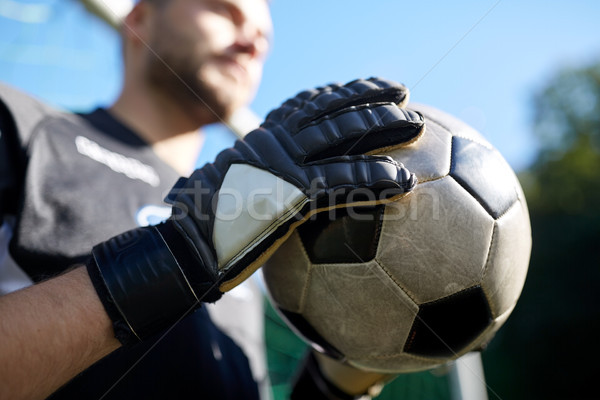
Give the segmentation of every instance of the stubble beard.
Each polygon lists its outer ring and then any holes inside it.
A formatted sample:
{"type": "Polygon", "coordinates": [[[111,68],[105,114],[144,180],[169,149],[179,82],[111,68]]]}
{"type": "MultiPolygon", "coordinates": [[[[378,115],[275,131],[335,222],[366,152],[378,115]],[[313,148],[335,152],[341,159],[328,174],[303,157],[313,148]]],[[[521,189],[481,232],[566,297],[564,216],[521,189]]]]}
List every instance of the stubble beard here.
{"type": "Polygon", "coordinates": [[[152,88],[182,109],[186,113],[203,124],[207,123],[222,122],[232,114],[232,104],[227,94],[203,77],[203,72],[206,66],[194,50],[194,43],[185,43],[187,39],[163,30],[163,34],[156,41],[153,45],[153,52],[148,54],[146,73],[146,80],[152,88]]]}

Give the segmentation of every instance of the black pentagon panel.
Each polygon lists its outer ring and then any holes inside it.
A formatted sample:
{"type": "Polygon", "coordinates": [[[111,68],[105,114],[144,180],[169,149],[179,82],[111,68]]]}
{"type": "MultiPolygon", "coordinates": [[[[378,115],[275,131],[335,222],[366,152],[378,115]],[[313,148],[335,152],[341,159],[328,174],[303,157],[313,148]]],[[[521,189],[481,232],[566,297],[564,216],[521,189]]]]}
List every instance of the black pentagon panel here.
{"type": "Polygon", "coordinates": [[[405,352],[428,357],[449,357],[459,352],[485,330],[492,321],[492,317],[487,300],[480,286],[475,286],[441,299],[420,305],[418,314],[415,319],[404,348],[405,352]]]}
{"type": "Polygon", "coordinates": [[[499,152],[467,139],[459,137],[452,137],[452,159],[450,175],[474,197],[487,211],[495,219],[504,214],[514,203],[518,197],[516,189],[517,183],[513,172],[499,152]]]}
{"type": "Polygon", "coordinates": [[[383,216],[384,206],[364,207],[347,210],[340,209],[334,210],[335,215],[331,216],[329,212],[323,212],[318,214],[298,228],[299,235],[311,262],[316,264],[321,263],[363,263],[375,258],[383,216]]]}

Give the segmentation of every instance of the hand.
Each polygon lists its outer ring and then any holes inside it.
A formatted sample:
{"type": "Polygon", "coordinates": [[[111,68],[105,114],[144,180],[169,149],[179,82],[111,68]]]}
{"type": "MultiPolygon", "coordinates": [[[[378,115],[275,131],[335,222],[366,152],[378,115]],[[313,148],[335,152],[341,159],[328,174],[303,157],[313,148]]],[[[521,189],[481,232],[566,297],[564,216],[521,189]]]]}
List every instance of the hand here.
{"type": "Polygon", "coordinates": [[[378,396],[386,383],[394,379],[397,375],[365,371],[361,370],[317,352],[313,350],[309,350],[300,366],[300,369],[293,384],[290,399],[317,399],[346,400],[370,398],[378,396]]]}
{"type": "Polygon", "coordinates": [[[393,201],[411,191],[417,179],[402,166],[388,157],[365,155],[376,150],[404,146],[421,136],[425,124],[419,114],[399,108],[408,101],[408,91],[404,86],[379,79],[353,81],[345,85],[332,85],[300,93],[269,114],[263,124],[229,149],[220,153],[215,162],[195,171],[188,179],[180,179],[166,199],[173,204],[173,215],[160,226],[132,230],[96,246],[88,270],[114,323],[116,336],[126,343],[132,335],[142,338],[166,326],[204,301],[215,301],[225,292],[239,284],[258,268],[292,232],[299,225],[315,213],[346,206],[373,205],[393,201]]]}

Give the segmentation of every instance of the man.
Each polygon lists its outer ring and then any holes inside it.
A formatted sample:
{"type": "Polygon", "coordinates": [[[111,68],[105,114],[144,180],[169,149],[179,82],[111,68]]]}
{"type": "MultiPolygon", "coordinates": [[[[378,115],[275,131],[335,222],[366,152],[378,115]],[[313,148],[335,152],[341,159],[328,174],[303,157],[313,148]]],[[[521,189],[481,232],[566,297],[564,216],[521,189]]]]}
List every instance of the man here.
{"type": "MultiPolygon", "coordinates": [[[[366,189],[375,197],[351,201],[356,204],[391,201],[411,190],[415,182],[405,169],[387,159],[332,153],[334,144],[346,144],[372,132],[377,146],[401,145],[417,138],[424,126],[418,116],[395,111],[407,98],[403,89],[383,81],[362,81],[342,88],[328,87],[292,99],[269,117],[262,129],[174,187],[168,197],[175,208],[167,222],[145,228],[135,228],[148,223],[139,218],[148,205],[159,205],[179,175],[188,176],[202,142],[197,128],[225,118],[250,99],[258,83],[269,44],[271,25],[267,4],[262,0],[141,0],[124,21],[125,80],[121,95],[110,109],[79,116],[57,113],[11,89],[2,89],[0,108],[0,212],[4,230],[10,234],[10,254],[16,267],[39,284],[0,298],[0,398],[121,398],[258,398],[258,392],[244,352],[213,324],[201,302],[214,301],[249,276],[297,224],[319,210],[346,205],[348,189],[366,189]],[[221,222],[217,214],[227,212],[227,201],[218,189],[246,190],[270,188],[282,185],[291,204],[274,204],[273,220],[221,222]],[[381,118],[367,124],[334,119],[381,112],[381,118]],[[337,143],[327,140],[323,126],[340,125],[337,143]],[[303,138],[310,139],[300,158],[295,148],[303,138]],[[294,119],[299,111],[307,118],[294,119]]],[[[363,143],[352,147],[356,155],[372,150],[363,143]]],[[[303,387],[310,387],[315,368],[302,379],[303,387]]],[[[335,383],[335,363],[324,372],[335,383]]],[[[233,211],[254,206],[233,204],[233,211]]],[[[367,376],[369,384],[380,377],[367,376]]]]}
{"type": "MultiPolygon", "coordinates": [[[[148,183],[135,178],[131,185],[152,187],[158,175],[161,181],[153,195],[134,193],[130,197],[146,197],[146,202],[161,205],[163,196],[180,175],[189,175],[202,140],[198,127],[224,118],[251,98],[260,78],[263,62],[269,47],[271,24],[267,6],[264,1],[152,1],[138,3],[124,22],[123,37],[125,65],[122,94],[108,112],[100,110],[87,116],[85,122],[109,131],[138,146],[143,142],[149,143],[160,160],[141,161],[155,170],[149,174],[148,183]]],[[[181,342],[181,336],[212,335],[217,345],[235,348],[234,358],[245,357],[234,344],[211,324],[203,322],[209,319],[204,309],[183,328],[162,340],[107,396],[125,396],[130,389],[140,397],[158,396],[167,393],[177,397],[177,387],[168,387],[175,380],[182,382],[192,391],[211,377],[195,377],[200,369],[212,370],[188,361],[186,368],[175,368],[189,360],[206,360],[205,348],[195,350],[193,345],[176,347],[168,342],[181,342]],[[149,369],[162,369],[163,380],[150,381],[138,388],[131,388],[130,380],[135,381],[149,369]]],[[[56,397],[100,398],[154,343],[149,341],[124,355],[117,353],[112,356],[120,362],[105,360],[107,367],[96,366],[99,372],[90,371],[63,389],[56,397]]],[[[114,222],[116,218],[101,222],[117,203],[103,209],[102,204],[95,204],[88,210],[81,210],[88,226],[72,226],[71,246],[75,246],[81,229],[89,230],[93,224],[97,227],[89,245],[79,244],[82,248],[47,252],[51,253],[69,252],[75,254],[92,244],[132,227],[131,222],[114,222]]],[[[79,135],[77,153],[100,159],[110,160],[110,156],[121,153],[97,141],[79,135]]],[[[33,213],[20,217],[18,231],[36,230],[38,237],[57,237],[56,228],[33,213]]],[[[238,382],[225,390],[232,399],[243,393],[251,399],[256,390],[246,367],[241,372],[227,371],[238,382]]],[[[36,247],[26,243],[25,233],[16,232],[13,239],[14,253],[20,264],[38,263],[40,260],[29,260],[36,247]]],[[[35,279],[40,279],[40,275],[53,275],[66,268],[70,255],[57,255],[50,266],[46,260],[42,271],[26,271],[35,279]]],[[[133,179],[112,180],[105,184],[94,182],[92,176],[86,191],[118,192],[133,179]]],[[[56,199],[56,202],[94,201],[88,193],[87,198],[56,199]]],[[[145,204],[140,204],[127,211],[129,221],[145,204]]],[[[38,192],[51,204],[48,191],[41,187],[38,192]]],[[[29,387],[27,379],[22,382],[12,381],[24,390],[29,387]]],[[[120,170],[135,168],[124,164],[120,170]]],[[[50,247],[67,245],[53,242],[50,247]]],[[[233,352],[222,350],[225,357],[233,352]]],[[[60,242],[68,241],[61,235],[60,242]]]]}

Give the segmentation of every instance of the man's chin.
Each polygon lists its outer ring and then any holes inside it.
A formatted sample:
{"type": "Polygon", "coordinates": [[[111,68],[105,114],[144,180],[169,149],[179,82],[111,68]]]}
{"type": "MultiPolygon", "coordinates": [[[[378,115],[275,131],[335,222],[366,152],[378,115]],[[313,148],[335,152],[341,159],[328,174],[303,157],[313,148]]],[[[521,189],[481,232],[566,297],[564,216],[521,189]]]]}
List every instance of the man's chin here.
{"type": "Polygon", "coordinates": [[[246,103],[253,91],[249,81],[249,77],[246,75],[227,73],[227,71],[220,71],[217,73],[209,74],[212,75],[212,79],[204,79],[203,81],[206,85],[211,87],[217,97],[222,97],[227,101],[237,105],[246,103]]]}
{"type": "Polygon", "coordinates": [[[207,80],[206,79],[195,88],[195,103],[198,108],[196,111],[202,113],[213,122],[222,122],[228,120],[238,108],[245,106],[248,102],[250,94],[246,87],[238,82],[234,79],[221,75],[219,79],[207,80]]]}
{"type": "Polygon", "coordinates": [[[222,119],[226,120],[230,118],[238,109],[248,104],[248,97],[249,97],[245,91],[241,92],[234,87],[232,87],[230,91],[224,90],[220,92],[224,95],[218,99],[219,106],[218,107],[221,112],[222,119]]]}

